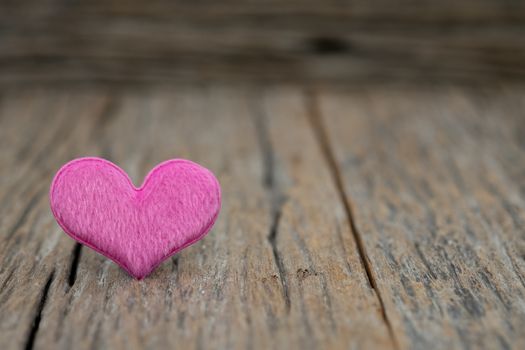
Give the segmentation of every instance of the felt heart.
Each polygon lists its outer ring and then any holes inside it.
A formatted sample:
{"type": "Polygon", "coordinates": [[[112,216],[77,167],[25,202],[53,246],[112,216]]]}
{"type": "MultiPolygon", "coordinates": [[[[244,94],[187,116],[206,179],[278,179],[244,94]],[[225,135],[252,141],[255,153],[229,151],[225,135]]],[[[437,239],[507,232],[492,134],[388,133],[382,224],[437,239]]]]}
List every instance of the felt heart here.
{"type": "Polygon", "coordinates": [[[155,269],[160,263],[177,252],[202,238],[212,227],[219,213],[221,203],[219,183],[213,174],[205,168],[190,161],[179,159],[169,160],[158,165],[149,173],[141,187],[136,188],[126,173],[114,164],[106,160],[98,158],[79,158],[64,165],[56,174],[50,189],[50,203],[51,209],[58,223],[69,236],[81,243],[112,259],[137,279],[142,279],[155,269]]]}

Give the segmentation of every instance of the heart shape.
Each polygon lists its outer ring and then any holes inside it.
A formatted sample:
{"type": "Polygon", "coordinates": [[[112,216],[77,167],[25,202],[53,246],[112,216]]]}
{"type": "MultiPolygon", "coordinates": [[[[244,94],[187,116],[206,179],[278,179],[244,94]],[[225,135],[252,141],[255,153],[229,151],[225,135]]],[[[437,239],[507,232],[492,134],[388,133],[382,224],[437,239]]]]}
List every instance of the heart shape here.
{"type": "Polygon", "coordinates": [[[177,252],[201,239],[212,227],[219,213],[221,204],[220,186],[216,178],[209,170],[188,160],[176,159],[166,161],[156,166],[146,177],[141,187],[136,188],[126,173],[116,165],[104,159],[91,157],[76,159],[65,164],[56,174],[50,187],[50,203],[51,209],[58,223],[68,235],[77,241],[93,249],[114,261],[139,280],[151,273],[160,263],[177,252]]]}

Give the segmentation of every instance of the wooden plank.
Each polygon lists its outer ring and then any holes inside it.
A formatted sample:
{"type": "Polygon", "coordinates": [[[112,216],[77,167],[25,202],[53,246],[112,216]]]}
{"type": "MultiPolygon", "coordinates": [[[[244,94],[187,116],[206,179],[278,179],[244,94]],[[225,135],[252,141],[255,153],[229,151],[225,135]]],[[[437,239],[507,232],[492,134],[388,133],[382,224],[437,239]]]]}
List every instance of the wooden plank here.
{"type": "Polygon", "coordinates": [[[96,125],[97,119],[91,117],[103,114],[108,100],[97,94],[83,94],[74,96],[67,93],[59,94],[43,91],[25,93],[11,92],[3,94],[0,116],[0,157],[1,161],[0,172],[0,233],[0,349],[31,347],[41,316],[41,309],[45,302],[50,288],[65,288],[57,281],[64,281],[70,271],[70,262],[73,246],[72,241],[63,239],[63,234],[50,215],[47,197],[48,186],[53,173],[65,161],[84,152],[90,152],[94,150],[89,143],[90,132],[96,125]]]}
{"type": "MultiPolygon", "coordinates": [[[[36,136],[36,140],[52,138],[60,150],[42,162],[25,164],[26,173],[37,169],[31,189],[40,186],[46,190],[56,164],[74,155],[101,154],[122,166],[137,184],[150,168],[162,160],[175,157],[190,158],[212,169],[221,181],[224,198],[222,213],[213,231],[202,241],[169,260],[144,281],[135,281],[113,263],[90,250],[77,246],[54,224],[44,195],[12,238],[19,243],[5,247],[0,256],[10,263],[3,265],[0,282],[7,286],[0,300],[1,348],[18,348],[24,345],[37,348],[172,348],[176,346],[195,348],[317,348],[321,347],[390,349],[394,345],[375,292],[370,286],[353,240],[345,210],[317,142],[307,120],[304,99],[295,90],[257,91],[213,87],[147,91],[125,93],[116,103],[109,97],[90,99],[72,93],[71,102],[61,115],[64,120],[74,112],[83,111],[66,127],[54,119],[39,121],[34,116],[39,106],[25,107],[27,99],[15,100],[13,111],[2,113],[5,135],[20,135],[27,124],[36,123],[33,128],[55,137],[36,136]],[[57,136],[53,129],[71,130],[68,136],[57,136]],[[14,119],[26,109],[26,123],[14,119]],[[25,252],[12,258],[9,252],[25,252]],[[44,258],[32,259],[35,251],[44,258]]],[[[21,145],[2,151],[2,157],[17,167],[21,161],[11,152],[25,147],[25,141],[21,145]]],[[[10,220],[17,220],[23,212],[5,212],[10,220]]],[[[39,153],[41,141],[37,141],[28,154],[39,153]]],[[[10,177],[1,189],[7,191],[13,187],[10,177]]],[[[16,198],[26,206],[27,196],[17,193],[16,198]]],[[[59,96],[54,108],[63,104],[59,96]]]]}
{"type": "Polygon", "coordinates": [[[3,29],[0,33],[0,83],[93,81],[104,82],[140,82],[181,80],[238,79],[252,79],[278,81],[342,81],[346,83],[382,82],[386,79],[417,81],[448,81],[475,82],[496,79],[523,80],[525,73],[525,5],[520,2],[507,3],[496,0],[442,1],[398,1],[394,7],[389,0],[353,1],[349,3],[309,1],[202,1],[189,3],[185,1],[163,1],[147,2],[123,0],[68,3],[43,1],[0,3],[0,19],[3,29]]]}
{"type": "Polygon", "coordinates": [[[338,178],[353,213],[354,224],[362,244],[362,251],[375,281],[396,337],[402,348],[503,348],[521,349],[525,347],[524,329],[525,325],[525,263],[523,259],[525,230],[525,147],[525,123],[523,91],[494,90],[471,92],[456,89],[414,90],[367,89],[358,93],[323,93],[311,109],[328,157],[333,159],[332,173],[338,178]]]}
{"type": "Polygon", "coordinates": [[[259,133],[268,130],[268,145],[263,147],[267,155],[267,163],[275,169],[275,174],[267,179],[267,184],[273,193],[277,213],[280,217],[274,239],[275,247],[282,256],[284,270],[293,275],[288,280],[288,288],[292,303],[292,316],[296,302],[295,310],[305,323],[306,331],[313,338],[302,344],[302,348],[312,347],[319,348],[396,348],[383,316],[380,303],[368,279],[351,233],[348,218],[320,148],[308,120],[304,96],[289,91],[277,89],[266,96],[259,111],[260,117],[267,116],[267,126],[259,125],[259,133]]]}

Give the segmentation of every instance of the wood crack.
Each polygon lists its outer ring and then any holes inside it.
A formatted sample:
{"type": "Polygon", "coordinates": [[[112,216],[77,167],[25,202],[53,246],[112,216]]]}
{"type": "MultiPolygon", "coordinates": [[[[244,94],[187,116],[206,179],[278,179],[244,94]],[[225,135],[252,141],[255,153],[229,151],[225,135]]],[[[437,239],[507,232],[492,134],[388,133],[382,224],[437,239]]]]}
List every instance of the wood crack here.
{"type": "Polygon", "coordinates": [[[379,302],[382,317],[388,330],[391,339],[396,349],[400,349],[391,323],[388,317],[383,299],[379,290],[377,281],[373,273],[372,266],[367,254],[365,246],[361,236],[356,226],[352,209],[350,199],[345,190],[341,173],[337,164],[337,161],[329,141],[328,135],[321,118],[321,113],[316,93],[312,91],[305,91],[305,101],[307,113],[313,132],[326,161],[341,201],[344,207],[353,237],[357,247],[359,257],[363,267],[370,286],[375,293],[379,302]]]}
{"type": "Polygon", "coordinates": [[[269,234],[267,238],[271,246],[274,258],[278,271],[282,286],[283,292],[283,296],[285,303],[286,309],[289,313],[291,306],[291,300],[289,294],[284,264],[279,252],[276,240],[280,219],[283,211],[279,208],[279,210],[275,210],[272,216],[272,222],[270,228],[269,234]]]}
{"type": "Polygon", "coordinates": [[[79,243],[75,243],[72,253],[71,263],[68,278],[68,284],[70,288],[73,286],[76,280],[77,276],[78,265],[79,265],[82,248],[82,245],[79,243]]]}
{"type": "Polygon", "coordinates": [[[277,238],[279,225],[282,214],[282,208],[285,201],[285,196],[279,190],[275,182],[274,152],[270,140],[266,123],[266,117],[258,104],[254,110],[254,118],[256,133],[262,155],[263,171],[262,185],[270,192],[271,210],[271,222],[267,239],[271,247],[281,283],[284,302],[288,313],[291,307],[291,300],[289,294],[288,286],[284,264],[281,255],[277,246],[277,238]]]}
{"type": "Polygon", "coordinates": [[[15,271],[15,269],[12,269],[8,274],[8,275],[5,279],[0,287],[0,295],[1,295],[8,285],[12,279],[15,271]]]}
{"type": "Polygon", "coordinates": [[[274,195],[276,191],[275,184],[274,157],[273,149],[268,132],[268,128],[266,120],[266,116],[263,112],[261,106],[257,104],[253,109],[254,113],[255,131],[262,155],[263,171],[264,169],[262,182],[264,186],[272,192],[274,195]]]}
{"type": "Polygon", "coordinates": [[[42,319],[42,313],[48,299],[49,290],[55,274],[55,269],[50,274],[46,283],[42,291],[40,300],[30,329],[27,338],[25,346],[25,350],[29,350],[33,349],[35,340],[39,329],[40,323],[42,319]]]}

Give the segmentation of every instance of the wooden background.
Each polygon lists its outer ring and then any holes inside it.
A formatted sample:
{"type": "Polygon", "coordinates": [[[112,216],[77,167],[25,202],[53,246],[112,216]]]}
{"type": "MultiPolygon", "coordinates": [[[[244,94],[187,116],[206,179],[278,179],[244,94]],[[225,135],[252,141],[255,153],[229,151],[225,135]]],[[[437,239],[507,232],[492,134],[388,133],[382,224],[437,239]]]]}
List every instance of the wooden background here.
{"type": "Polygon", "coordinates": [[[60,82],[79,82],[92,81],[132,83],[158,81],[208,81],[212,79],[275,81],[366,83],[389,80],[427,82],[452,81],[462,83],[479,83],[487,79],[524,80],[525,74],[525,2],[518,0],[399,0],[394,2],[389,0],[285,0],[198,0],[194,1],[166,0],[109,0],[80,1],[48,0],[4,1],[0,1],[0,83],[7,84],[31,81],[60,82]]]}
{"type": "Polygon", "coordinates": [[[525,349],[525,5],[518,1],[371,2],[177,1],[124,1],[65,2],[60,1],[0,2],[0,349],[525,349]],[[164,159],[187,157],[213,170],[222,184],[223,208],[214,230],[204,239],[170,259],[143,281],[135,281],[114,263],[71,240],[56,224],[49,209],[47,194],[52,177],[61,165],[77,156],[102,156],[120,165],[138,186],[149,170],[164,159]]]}

